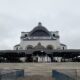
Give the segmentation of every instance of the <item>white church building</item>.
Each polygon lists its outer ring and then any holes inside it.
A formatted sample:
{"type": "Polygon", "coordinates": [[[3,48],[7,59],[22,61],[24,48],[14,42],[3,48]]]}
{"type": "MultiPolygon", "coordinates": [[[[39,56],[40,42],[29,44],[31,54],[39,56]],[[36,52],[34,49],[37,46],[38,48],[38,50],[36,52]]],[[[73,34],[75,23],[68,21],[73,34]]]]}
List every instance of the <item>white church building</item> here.
{"type": "MultiPolygon", "coordinates": [[[[58,31],[49,31],[42,25],[43,24],[39,22],[37,26],[33,28],[30,32],[21,32],[20,43],[14,46],[14,50],[27,50],[25,51],[33,49],[40,50],[38,49],[45,50],[43,49],[50,50],[63,50],[67,49],[67,46],[64,44],[60,42],[60,38],[59,33],[58,31]]],[[[43,55],[42,57],[36,56],[32,58],[35,59],[33,60],[38,59],[38,62],[41,61],[43,62],[47,60],[47,61],[51,61],[49,57],[47,56],[46,55],[43,59],[43,55]]]]}
{"type": "Polygon", "coordinates": [[[18,44],[14,46],[14,50],[22,50],[35,49],[43,49],[41,48],[45,49],[43,48],[50,49],[54,49],[52,50],[57,49],[61,49],[62,50],[67,49],[67,46],[66,45],[61,43],[60,40],[59,32],[57,31],[49,31],[42,25],[43,24],[39,22],[38,25],[39,26],[34,27],[33,30],[32,30],[29,32],[21,32],[21,38],[20,36],[21,41],[20,39],[21,42],[18,44]]]}

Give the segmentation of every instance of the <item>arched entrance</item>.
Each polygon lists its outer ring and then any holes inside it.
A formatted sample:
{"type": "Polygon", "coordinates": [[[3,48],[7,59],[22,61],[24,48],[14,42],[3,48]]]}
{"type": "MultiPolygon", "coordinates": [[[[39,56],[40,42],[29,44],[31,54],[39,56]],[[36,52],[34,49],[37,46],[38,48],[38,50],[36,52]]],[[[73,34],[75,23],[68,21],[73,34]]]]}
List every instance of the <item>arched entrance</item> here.
{"type": "Polygon", "coordinates": [[[32,53],[33,57],[33,62],[47,62],[51,61],[47,55],[47,53],[41,50],[42,51],[35,51],[32,53]]]}

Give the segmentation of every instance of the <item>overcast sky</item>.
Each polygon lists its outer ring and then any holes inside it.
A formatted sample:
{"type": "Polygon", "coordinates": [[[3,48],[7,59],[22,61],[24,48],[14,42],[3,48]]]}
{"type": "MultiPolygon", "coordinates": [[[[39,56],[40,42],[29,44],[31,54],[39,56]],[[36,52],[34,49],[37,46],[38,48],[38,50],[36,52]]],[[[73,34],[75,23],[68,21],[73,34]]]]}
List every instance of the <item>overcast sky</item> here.
{"type": "Polygon", "coordinates": [[[80,0],[0,0],[0,47],[1,51],[3,48],[3,50],[8,49],[13,49],[13,47],[15,44],[19,44],[20,42],[20,36],[22,31],[30,31],[39,23],[37,22],[42,22],[43,26],[44,26],[50,31],[59,31],[60,37],[60,41],[68,46],[68,48],[75,49],[80,49],[80,0]]]}

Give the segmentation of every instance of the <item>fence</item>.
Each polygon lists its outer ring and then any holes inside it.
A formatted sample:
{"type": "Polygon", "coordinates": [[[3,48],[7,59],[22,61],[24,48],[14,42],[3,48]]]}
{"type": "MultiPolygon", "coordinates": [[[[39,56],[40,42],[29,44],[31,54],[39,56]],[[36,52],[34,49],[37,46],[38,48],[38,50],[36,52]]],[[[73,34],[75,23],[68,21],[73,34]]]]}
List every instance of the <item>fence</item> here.
{"type": "Polygon", "coordinates": [[[15,80],[19,78],[20,77],[24,77],[24,70],[22,69],[16,69],[14,70],[0,70],[0,80],[15,80]]]}
{"type": "Polygon", "coordinates": [[[56,79],[54,80],[80,80],[80,69],[58,69],[56,70],[52,70],[52,77],[56,79]]]}

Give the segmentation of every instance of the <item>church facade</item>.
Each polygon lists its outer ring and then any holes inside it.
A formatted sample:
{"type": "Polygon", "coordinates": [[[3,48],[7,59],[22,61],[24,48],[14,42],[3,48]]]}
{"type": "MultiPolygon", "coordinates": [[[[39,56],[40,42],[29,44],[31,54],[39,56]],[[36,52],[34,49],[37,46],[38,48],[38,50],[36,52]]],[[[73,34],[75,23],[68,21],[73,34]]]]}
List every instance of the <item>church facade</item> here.
{"type": "MultiPolygon", "coordinates": [[[[53,61],[53,57],[51,55],[50,57],[49,53],[52,53],[51,52],[52,49],[52,51],[57,50],[66,50],[67,48],[67,46],[66,45],[61,43],[60,40],[59,32],[57,31],[47,31],[49,30],[45,28],[42,24],[42,23],[39,22],[37,26],[33,28],[30,32],[21,32],[21,35],[20,40],[21,38],[20,42],[21,40],[20,44],[18,44],[14,46],[14,50],[21,51],[19,50],[24,50],[28,52],[26,52],[27,58],[26,56],[27,61],[32,60],[30,61],[43,62],[49,62],[53,61]],[[30,55],[29,56],[28,58],[28,53],[29,54],[32,54],[30,55]],[[52,57],[52,61],[51,58],[51,57],[52,57]],[[50,51],[50,52],[47,52],[49,51],[50,51]]],[[[56,57],[54,57],[54,60],[59,61],[62,59],[60,57],[59,59],[57,58],[59,60],[56,60],[56,57]]]]}
{"type": "Polygon", "coordinates": [[[21,40],[20,44],[18,44],[14,46],[14,50],[21,50],[36,49],[42,49],[57,50],[62,50],[67,49],[67,46],[66,45],[61,43],[60,40],[59,32],[57,31],[48,31],[43,25],[42,27],[42,22],[41,24],[39,21],[38,26],[34,27],[33,30],[32,30],[29,32],[21,32],[21,35],[20,40],[21,38],[20,42],[21,40]]]}
{"type": "Polygon", "coordinates": [[[80,62],[80,49],[67,49],[67,46],[65,44],[61,43],[60,38],[59,32],[57,31],[50,31],[46,28],[39,22],[37,26],[33,28],[30,32],[21,32],[20,43],[16,45],[15,45],[13,50],[0,50],[0,62],[80,62]]]}

